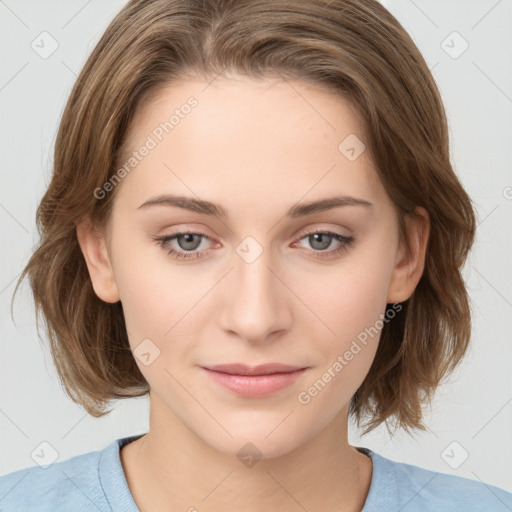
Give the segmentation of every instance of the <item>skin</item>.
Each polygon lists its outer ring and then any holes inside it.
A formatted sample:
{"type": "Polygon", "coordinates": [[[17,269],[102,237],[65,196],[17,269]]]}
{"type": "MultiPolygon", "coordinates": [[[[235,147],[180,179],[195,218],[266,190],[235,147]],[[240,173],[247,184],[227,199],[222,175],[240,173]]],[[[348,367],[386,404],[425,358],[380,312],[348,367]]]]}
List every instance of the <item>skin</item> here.
{"type": "Polygon", "coordinates": [[[361,511],[372,479],[372,460],[347,443],[348,402],[365,378],[375,356],[379,336],[374,337],[307,405],[296,399],[326,372],[365,328],[376,325],[387,304],[409,299],[422,274],[429,228],[428,215],[422,208],[406,219],[410,253],[399,242],[398,217],[366,151],[352,162],[338,150],[339,143],[352,133],[364,142],[363,124],[347,102],[308,83],[250,79],[238,76],[218,78],[210,84],[194,79],[172,84],[137,112],[129,132],[130,147],[135,151],[168,115],[193,95],[199,103],[116,187],[112,213],[105,232],[97,234],[86,220],[76,227],[96,294],[106,302],[122,301],[132,351],[146,338],[161,352],[148,366],[135,358],[150,387],[150,432],[121,449],[121,460],[133,498],[141,511],[187,510],[212,511],[361,511]],[[277,362],[309,368],[293,385],[265,398],[244,398],[218,385],[200,370],[199,365],[236,362],[251,364],[277,362]],[[216,202],[230,212],[224,219],[165,205],[138,208],[144,201],[166,192],[216,202]],[[294,219],[284,215],[291,206],[335,195],[351,196],[369,201],[373,206],[344,206],[294,219]],[[307,231],[325,230],[355,238],[351,246],[336,254],[332,253],[344,244],[333,238],[315,239],[307,231]],[[250,264],[236,252],[248,235],[263,252],[250,264]],[[193,240],[175,239],[164,248],[152,239],[186,230],[207,235],[193,240]],[[262,457],[250,468],[236,454],[248,441],[256,446],[262,457]],[[203,257],[177,260],[167,253],[170,247],[182,252],[201,252],[203,257]]]}

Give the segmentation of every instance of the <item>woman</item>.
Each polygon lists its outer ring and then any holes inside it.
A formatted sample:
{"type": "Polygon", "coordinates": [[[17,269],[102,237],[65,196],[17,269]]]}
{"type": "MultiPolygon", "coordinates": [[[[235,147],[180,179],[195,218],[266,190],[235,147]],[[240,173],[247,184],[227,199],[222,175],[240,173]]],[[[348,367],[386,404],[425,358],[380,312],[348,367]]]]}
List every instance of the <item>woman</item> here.
{"type": "Polygon", "coordinates": [[[150,428],[147,434],[115,440],[102,451],[87,453],[45,468],[33,467],[0,477],[0,505],[6,510],[241,510],[318,511],[511,510],[512,494],[498,487],[389,460],[367,448],[350,446],[346,437],[349,414],[368,432],[384,422],[408,430],[423,429],[422,405],[430,400],[439,382],[464,357],[470,338],[470,312],[461,270],[475,236],[474,208],[450,165],[447,123],[437,87],[418,49],[396,19],[375,0],[234,1],[132,0],[117,15],[88,59],[68,100],[56,140],[54,176],[37,212],[42,240],[20,279],[29,276],[38,309],[45,317],[55,365],[70,397],[98,418],[110,400],[150,394],[150,428]]]}

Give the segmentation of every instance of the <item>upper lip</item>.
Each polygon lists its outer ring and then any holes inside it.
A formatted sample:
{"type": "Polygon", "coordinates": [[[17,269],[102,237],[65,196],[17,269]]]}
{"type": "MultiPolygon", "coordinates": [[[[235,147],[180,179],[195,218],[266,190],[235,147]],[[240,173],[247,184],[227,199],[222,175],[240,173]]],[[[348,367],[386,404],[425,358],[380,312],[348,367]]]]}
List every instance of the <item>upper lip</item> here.
{"type": "Polygon", "coordinates": [[[272,362],[274,363],[260,364],[262,365],[251,366],[240,363],[215,365],[203,366],[203,368],[214,371],[236,375],[266,375],[276,373],[288,373],[302,369],[305,367],[300,367],[282,364],[272,362]]]}

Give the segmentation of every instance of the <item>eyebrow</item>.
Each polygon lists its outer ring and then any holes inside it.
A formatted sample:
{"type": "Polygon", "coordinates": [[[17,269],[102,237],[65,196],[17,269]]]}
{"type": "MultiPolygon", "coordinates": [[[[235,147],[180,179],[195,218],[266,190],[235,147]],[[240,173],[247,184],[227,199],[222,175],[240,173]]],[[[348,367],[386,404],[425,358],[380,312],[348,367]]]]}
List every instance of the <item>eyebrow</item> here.
{"type": "MultiPolygon", "coordinates": [[[[164,194],[152,198],[146,201],[137,208],[140,209],[155,206],[173,206],[206,215],[210,215],[220,218],[226,218],[230,215],[227,210],[221,206],[212,202],[185,196],[168,194],[164,194]]],[[[291,207],[285,215],[292,218],[297,218],[345,206],[361,206],[369,208],[373,208],[373,204],[366,200],[349,196],[336,196],[306,203],[296,204],[291,207]]]]}

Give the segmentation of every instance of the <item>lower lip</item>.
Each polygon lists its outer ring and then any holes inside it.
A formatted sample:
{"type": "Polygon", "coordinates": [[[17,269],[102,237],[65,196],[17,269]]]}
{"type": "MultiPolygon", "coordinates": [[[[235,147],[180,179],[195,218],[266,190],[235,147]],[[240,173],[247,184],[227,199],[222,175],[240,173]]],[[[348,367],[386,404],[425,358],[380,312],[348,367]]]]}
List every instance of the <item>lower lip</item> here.
{"type": "Polygon", "coordinates": [[[234,392],[242,396],[249,397],[262,397],[271,395],[293,384],[306,370],[306,368],[291,372],[270,374],[266,375],[255,375],[251,376],[245,375],[235,375],[224,373],[202,368],[213,380],[234,392]]]}

